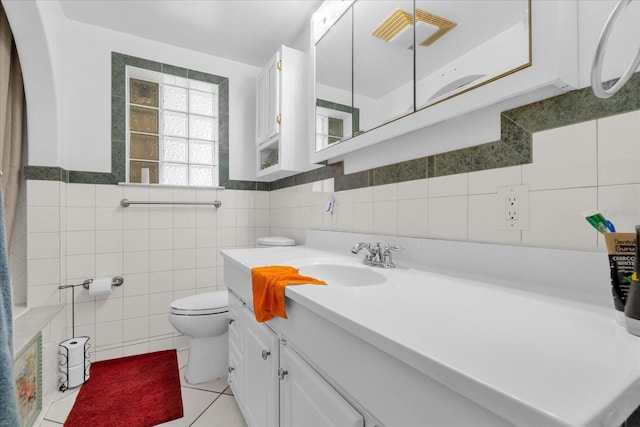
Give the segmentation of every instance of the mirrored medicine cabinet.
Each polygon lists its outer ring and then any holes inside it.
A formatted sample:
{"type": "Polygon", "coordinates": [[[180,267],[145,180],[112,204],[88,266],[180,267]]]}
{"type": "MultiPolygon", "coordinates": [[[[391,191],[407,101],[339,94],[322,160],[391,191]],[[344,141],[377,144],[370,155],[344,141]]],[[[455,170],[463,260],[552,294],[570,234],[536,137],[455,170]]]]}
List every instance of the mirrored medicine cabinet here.
{"type": "Polygon", "coordinates": [[[396,122],[444,103],[452,99],[531,65],[530,0],[344,0],[340,1],[325,1],[312,18],[310,48],[313,64],[314,113],[315,131],[311,160],[322,161],[341,153],[357,150],[360,137],[391,123],[402,129],[396,122]]]}

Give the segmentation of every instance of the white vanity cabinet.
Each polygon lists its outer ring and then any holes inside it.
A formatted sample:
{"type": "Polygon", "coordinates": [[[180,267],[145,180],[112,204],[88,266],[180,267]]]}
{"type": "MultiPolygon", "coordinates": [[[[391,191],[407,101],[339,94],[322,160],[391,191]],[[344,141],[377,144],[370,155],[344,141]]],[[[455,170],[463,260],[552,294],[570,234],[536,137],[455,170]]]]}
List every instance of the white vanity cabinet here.
{"type": "Polygon", "coordinates": [[[234,293],[229,292],[229,329],[228,333],[229,337],[229,364],[227,380],[235,396],[241,401],[243,392],[241,377],[242,371],[241,365],[243,349],[243,340],[242,315],[244,304],[234,293]]]}
{"type": "MultiPolygon", "coordinates": [[[[225,250],[224,279],[231,295],[236,295],[245,303],[240,322],[243,346],[239,368],[242,385],[240,394],[232,384],[235,397],[249,427],[272,425],[296,427],[321,425],[373,427],[377,426],[460,425],[472,425],[476,427],[514,427],[511,423],[458,392],[459,385],[445,377],[431,377],[368,342],[366,336],[357,335],[290,299],[286,300],[288,320],[276,317],[265,323],[258,323],[251,310],[252,300],[251,269],[231,259],[227,253],[244,250],[225,250]],[[262,357],[263,349],[270,353],[265,361],[262,357]]],[[[271,260],[257,265],[272,264],[271,260]]],[[[252,252],[249,258],[254,259],[256,255],[252,252]]],[[[272,251],[251,249],[245,251],[272,251]]]]}
{"type": "Polygon", "coordinates": [[[280,427],[320,426],[364,427],[364,417],[359,413],[341,396],[299,355],[289,346],[285,344],[281,347],[280,375],[281,380],[280,391],[280,408],[281,418],[280,427]]]}
{"type": "Polygon", "coordinates": [[[242,363],[243,369],[243,403],[245,420],[249,426],[274,427],[279,426],[278,399],[278,380],[279,354],[278,339],[275,333],[265,325],[257,322],[252,311],[246,307],[243,311],[245,347],[242,363]]]}
{"type": "Polygon", "coordinates": [[[256,128],[257,178],[269,182],[308,169],[308,152],[305,123],[306,113],[306,77],[307,61],[305,53],[285,46],[281,47],[258,76],[256,84],[256,128]]]}
{"type": "Polygon", "coordinates": [[[229,371],[228,380],[248,427],[269,427],[286,426],[295,427],[305,425],[322,426],[364,426],[364,418],[298,354],[266,324],[257,322],[252,311],[233,292],[229,292],[230,309],[229,348],[229,371]]]}

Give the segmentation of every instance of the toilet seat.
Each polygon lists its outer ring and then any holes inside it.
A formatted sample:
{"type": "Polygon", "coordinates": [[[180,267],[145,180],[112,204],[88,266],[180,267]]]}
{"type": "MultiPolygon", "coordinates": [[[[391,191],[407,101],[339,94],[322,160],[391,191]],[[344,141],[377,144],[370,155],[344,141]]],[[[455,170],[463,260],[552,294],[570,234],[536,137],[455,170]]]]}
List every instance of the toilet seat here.
{"type": "Polygon", "coordinates": [[[193,295],[173,301],[170,306],[170,313],[172,314],[186,316],[196,316],[228,313],[228,293],[225,291],[219,291],[193,295]]]}

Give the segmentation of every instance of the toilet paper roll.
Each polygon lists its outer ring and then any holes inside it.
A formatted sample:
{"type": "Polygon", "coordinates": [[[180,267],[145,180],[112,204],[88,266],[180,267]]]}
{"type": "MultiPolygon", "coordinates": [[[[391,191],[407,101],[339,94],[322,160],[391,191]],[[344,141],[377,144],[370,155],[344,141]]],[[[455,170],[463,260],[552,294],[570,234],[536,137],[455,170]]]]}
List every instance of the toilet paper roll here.
{"type": "Polygon", "coordinates": [[[86,367],[86,379],[85,376],[85,368],[84,364],[83,364],[67,368],[68,369],[67,388],[71,388],[76,387],[83,384],[85,380],[89,378],[88,374],[89,370],[89,366],[86,367]]]}
{"type": "Polygon", "coordinates": [[[89,294],[93,296],[110,295],[112,292],[112,277],[101,277],[99,278],[95,278],[91,284],[89,284],[89,294]]]}
{"type": "Polygon", "coordinates": [[[85,354],[86,344],[89,338],[87,337],[78,337],[69,339],[59,344],[62,349],[60,349],[60,366],[68,365],[69,367],[73,367],[77,365],[84,365],[85,361],[85,354]]]}
{"type": "Polygon", "coordinates": [[[141,183],[143,183],[148,184],[150,181],[150,175],[149,168],[141,168],[141,183]]]}

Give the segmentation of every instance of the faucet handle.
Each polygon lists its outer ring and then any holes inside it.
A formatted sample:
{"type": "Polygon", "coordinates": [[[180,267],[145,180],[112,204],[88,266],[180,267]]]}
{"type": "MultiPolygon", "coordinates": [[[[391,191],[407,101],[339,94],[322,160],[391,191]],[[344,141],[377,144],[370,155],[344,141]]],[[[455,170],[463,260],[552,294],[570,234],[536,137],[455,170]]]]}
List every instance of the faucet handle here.
{"type": "Polygon", "coordinates": [[[384,247],[385,252],[394,251],[399,251],[403,249],[403,248],[398,245],[389,246],[388,244],[384,247]]]}

